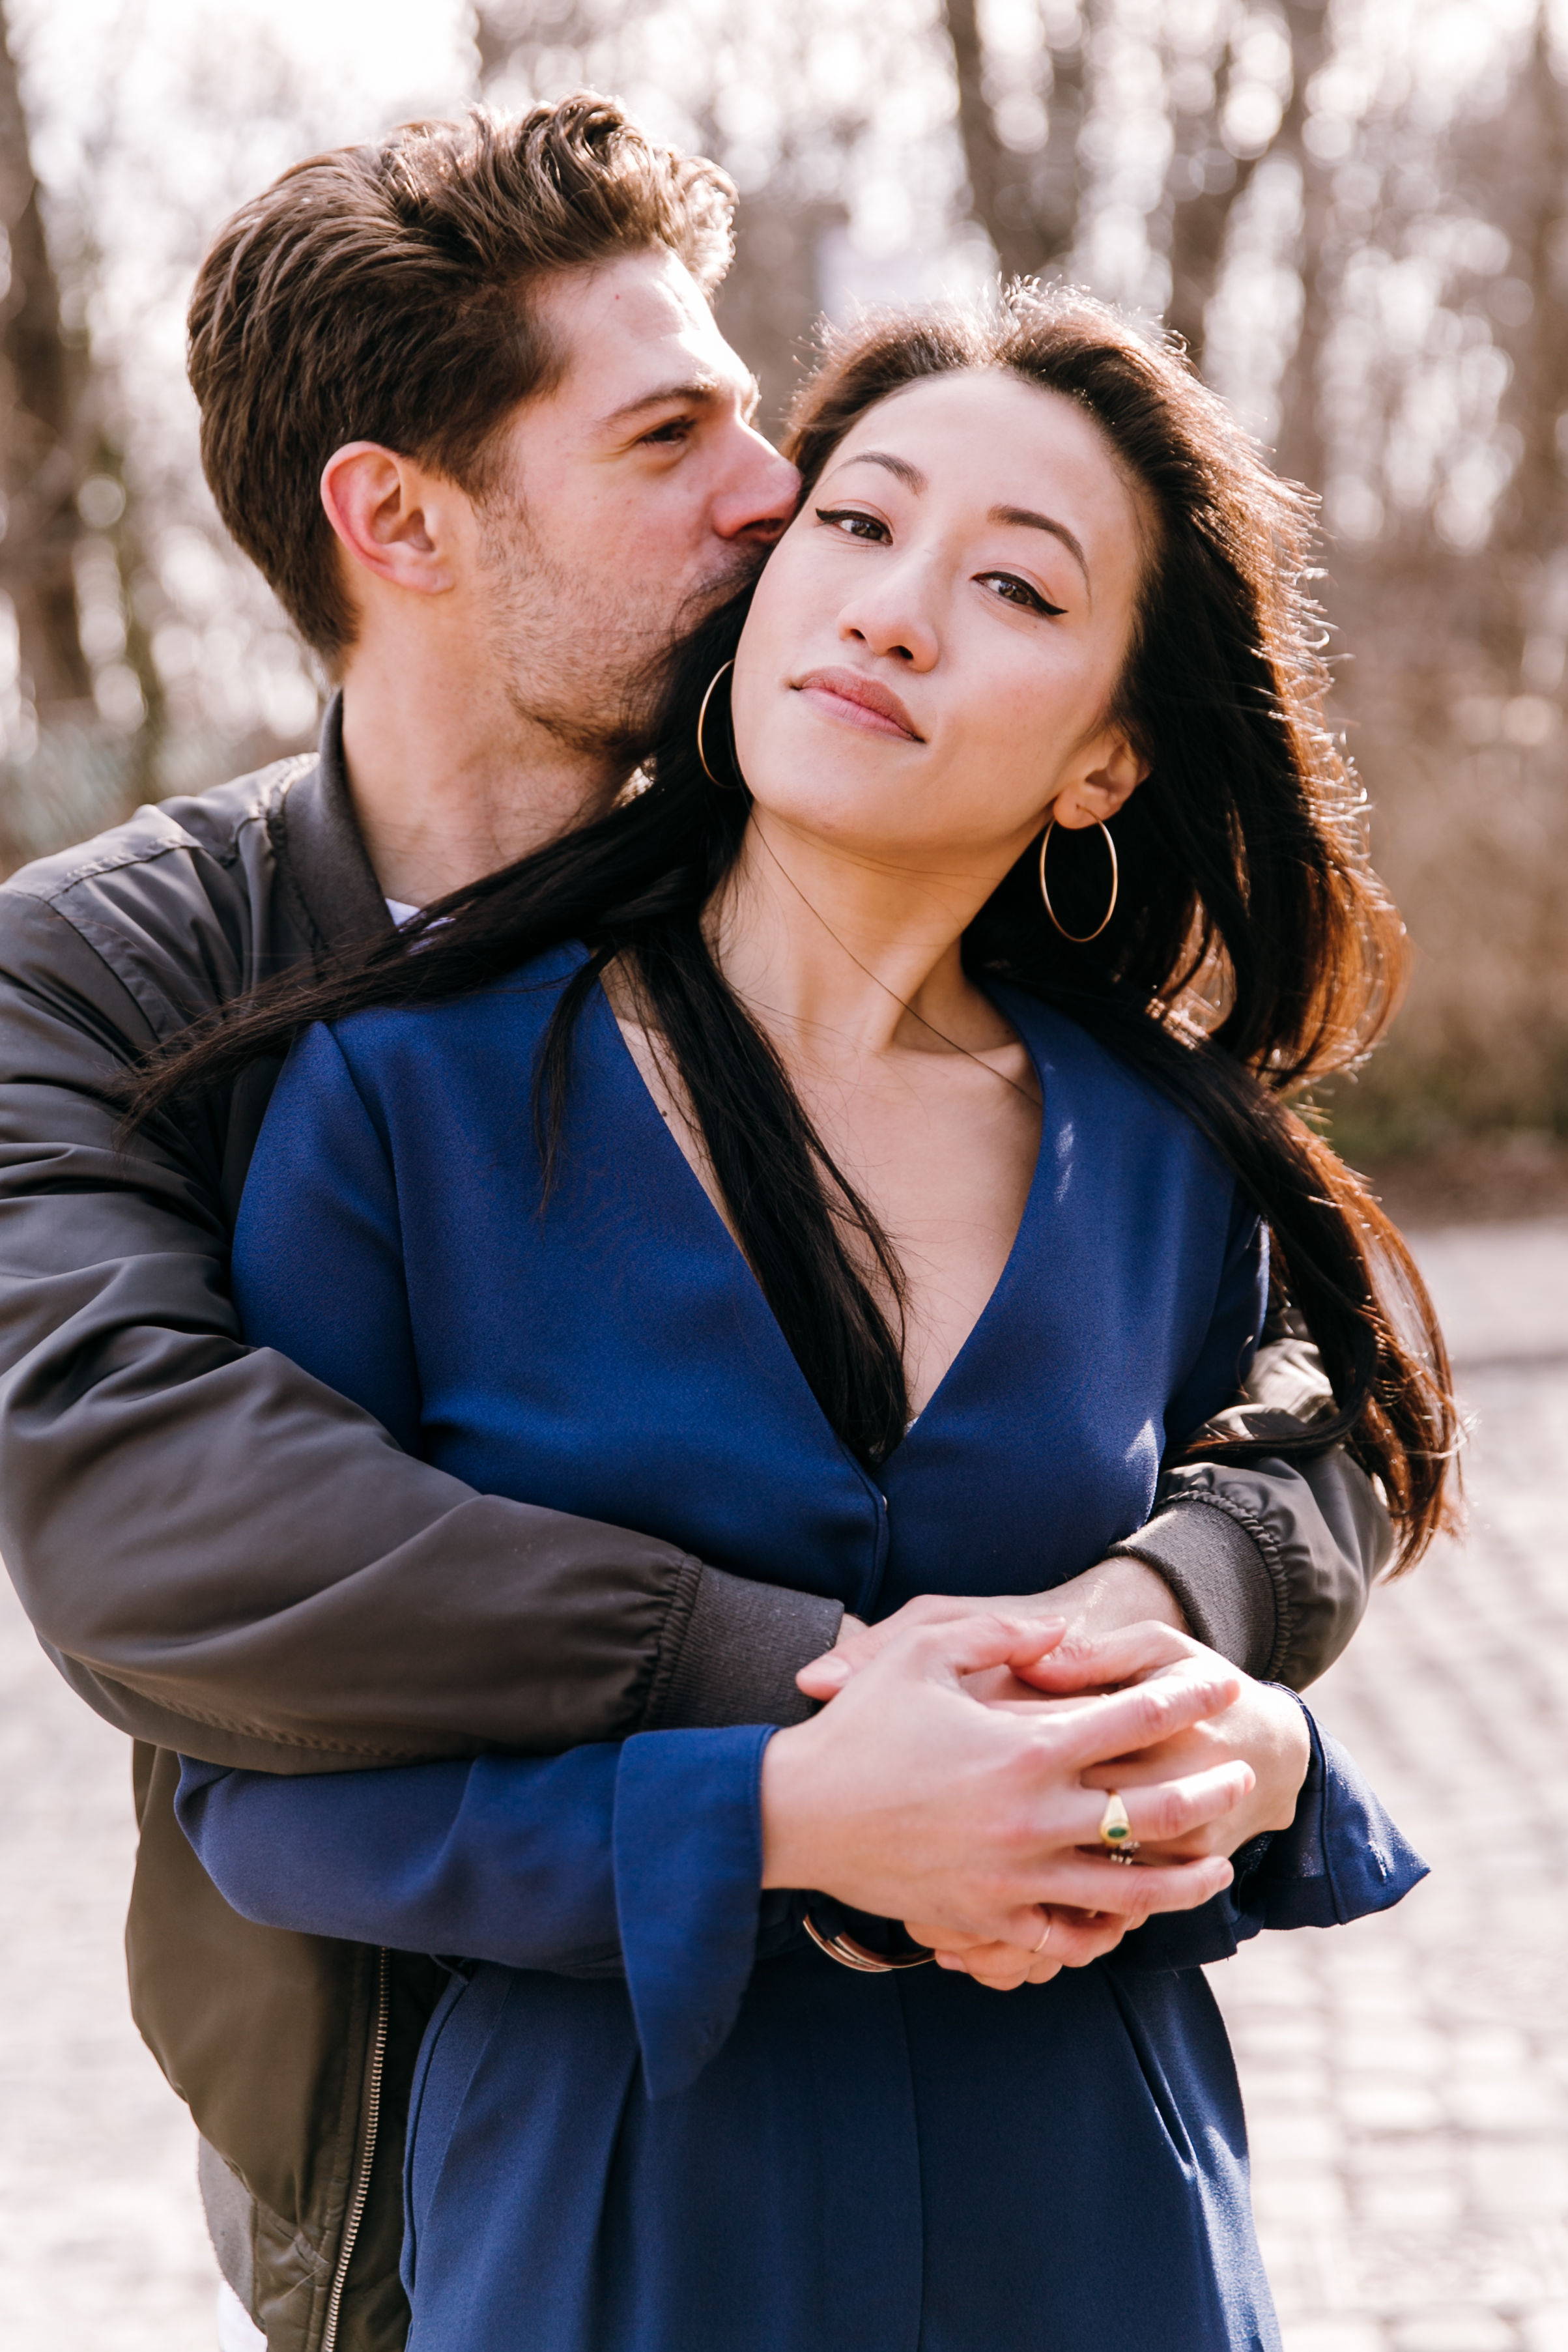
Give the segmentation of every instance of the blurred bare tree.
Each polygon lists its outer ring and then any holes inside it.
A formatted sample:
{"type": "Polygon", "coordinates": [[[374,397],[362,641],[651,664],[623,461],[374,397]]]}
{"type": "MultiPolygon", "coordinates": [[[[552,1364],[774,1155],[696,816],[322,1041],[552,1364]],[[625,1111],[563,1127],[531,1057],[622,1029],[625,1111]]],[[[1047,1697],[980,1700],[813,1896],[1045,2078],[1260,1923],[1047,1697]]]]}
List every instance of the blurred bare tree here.
{"type": "MultiPolygon", "coordinates": [[[[1393,0],[883,0],[874,13],[810,0],[476,0],[468,71],[491,103],[518,107],[586,85],[619,96],[656,134],[716,156],[741,188],[737,264],[720,297],[721,323],[763,380],[765,424],[778,426],[824,311],[841,319],[860,301],[925,299],[1014,275],[1069,278],[1170,328],[1290,474],[1322,494],[1338,711],[1371,793],[1375,852],[1406,911],[1418,952],[1415,986],[1391,1046],[1333,1109],[1346,1137],[1383,1143],[1497,1121],[1568,1130],[1568,952],[1561,915],[1568,828],[1563,775],[1568,591],[1568,88],[1547,1],[1393,0]]],[[[0,67],[0,222],[9,236],[13,289],[0,313],[4,488],[13,506],[0,570],[49,719],[33,761],[0,768],[0,830],[27,846],[86,827],[92,795],[68,780],[94,760],[102,789],[183,788],[305,737],[316,706],[308,667],[261,584],[226,545],[197,476],[191,404],[178,377],[178,316],[194,261],[223,213],[298,153],[377,128],[321,75],[303,37],[193,0],[164,77],[179,142],[111,97],[136,47],[137,5],[127,0],[93,59],[98,124],[39,204],[10,52],[0,67]]],[[[26,35],[24,88],[45,0],[7,0],[26,35]]]]}
{"type": "Polygon", "coordinates": [[[1568,639],[1568,494],[1563,416],[1568,388],[1568,93],[1543,6],[1495,72],[1455,110],[1439,142],[1419,120],[1393,116],[1349,165],[1375,232],[1342,260],[1324,341],[1331,509],[1342,524],[1332,602],[1352,655],[1342,698],[1375,802],[1377,854],[1410,922],[1418,954],[1415,988],[1389,1049],[1366,1073],[1350,1132],[1416,1148],[1479,1127],[1568,1132],[1568,949],[1562,919],[1568,870],[1568,797],[1563,791],[1563,647],[1568,639]]]}
{"type": "Polygon", "coordinates": [[[0,310],[0,493],[5,500],[0,557],[0,618],[6,625],[0,655],[0,754],[6,788],[0,799],[0,854],[10,861],[56,839],[64,826],[85,829],[154,782],[164,700],[148,635],[134,608],[130,586],[140,560],[140,541],[120,449],[110,426],[103,374],[94,364],[80,279],[91,257],[90,233],[71,252],[72,271],[63,274],[52,257],[8,21],[0,0],[0,214],[7,280],[0,310]]]}
{"type": "Polygon", "coordinates": [[[1375,850],[1407,914],[1418,954],[1411,999],[1392,1046],[1335,1106],[1346,1139],[1375,1148],[1491,1120],[1568,1129],[1568,954],[1561,919],[1568,859],[1568,797],[1563,791],[1564,650],[1568,623],[1568,97],[1544,0],[1522,37],[1494,24],[1471,77],[1436,85],[1414,29],[1391,47],[1373,0],[1134,6],[1129,0],[943,0],[970,205],[1006,276],[1067,276],[1155,312],[1183,338],[1194,364],[1249,411],[1282,472],[1326,496],[1325,608],[1337,627],[1338,705],[1372,795],[1375,850]]]}
{"type": "Polygon", "coordinates": [[[47,243],[26,123],[5,10],[0,5],[0,230],[4,235],[5,294],[0,303],[0,458],[5,509],[5,538],[0,543],[0,588],[10,601],[16,637],[15,666],[18,705],[10,733],[28,731],[37,712],[80,714],[91,706],[91,674],[78,635],[73,558],[84,529],[75,501],[85,470],[80,423],[87,376],[85,346],[64,333],[58,286],[47,243]]]}
{"type": "MultiPolygon", "coordinates": [[[[763,429],[778,430],[821,309],[816,254],[821,236],[842,214],[842,206],[792,186],[788,137],[759,184],[752,186],[738,215],[736,258],[718,296],[718,315],[727,334],[756,373],[763,388],[763,429]]],[[[627,0],[595,6],[592,0],[568,0],[560,6],[529,5],[529,0],[481,0],[475,15],[481,92],[522,102],[558,91],[576,77],[586,85],[619,93],[634,71],[643,13],[627,0]]],[[[733,27],[703,55],[682,91],[697,150],[721,158],[728,142],[720,118],[734,77],[730,69],[739,27],[733,27]]]]}
{"type": "Polygon", "coordinates": [[[644,112],[652,97],[657,128],[728,167],[741,186],[736,259],[717,299],[719,323],[760,378],[764,429],[777,430],[811,348],[824,301],[823,253],[873,172],[879,114],[902,100],[914,128],[932,93],[921,90],[922,70],[938,65],[937,114],[946,110],[938,46],[919,5],[894,0],[873,19],[851,20],[834,0],[784,0],[742,14],[716,0],[688,0],[661,8],[612,0],[478,0],[475,30],[482,90],[498,103],[525,104],[579,85],[605,90],[644,112]]]}
{"type": "Polygon", "coordinates": [[[0,184],[12,246],[12,305],[26,289],[26,310],[0,310],[0,454],[10,522],[0,550],[0,869],[98,829],[139,800],[203,784],[310,740],[319,703],[308,659],[261,581],[223,532],[200,473],[193,405],[183,376],[183,314],[193,270],[213,230],[234,205],[330,132],[330,95],[263,33],[198,22],[163,73],[183,135],[172,143],[165,113],[125,96],[148,51],[144,6],[128,0],[104,17],[65,152],[69,164],[45,191],[36,188],[16,45],[6,44],[0,79],[0,184]],[[4,630],[14,607],[16,656],[4,630]],[[49,591],[40,619],[35,577],[49,591]]]}

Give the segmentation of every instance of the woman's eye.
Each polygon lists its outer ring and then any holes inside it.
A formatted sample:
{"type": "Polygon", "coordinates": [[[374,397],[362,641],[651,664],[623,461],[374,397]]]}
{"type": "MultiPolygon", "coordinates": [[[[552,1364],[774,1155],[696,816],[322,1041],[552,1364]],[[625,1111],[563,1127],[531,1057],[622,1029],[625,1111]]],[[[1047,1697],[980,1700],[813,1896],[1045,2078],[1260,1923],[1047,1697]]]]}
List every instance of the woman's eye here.
{"type": "Polygon", "coordinates": [[[1061,615],[1066,609],[1051,604],[1032,585],[1017,576],[999,572],[979,575],[982,583],[993,589],[1000,598],[1023,609],[1050,616],[1061,615]]]}
{"type": "Polygon", "coordinates": [[[820,522],[839,530],[846,536],[879,543],[885,542],[889,535],[886,525],[875,517],[852,509],[815,509],[816,518],[820,522]]]}

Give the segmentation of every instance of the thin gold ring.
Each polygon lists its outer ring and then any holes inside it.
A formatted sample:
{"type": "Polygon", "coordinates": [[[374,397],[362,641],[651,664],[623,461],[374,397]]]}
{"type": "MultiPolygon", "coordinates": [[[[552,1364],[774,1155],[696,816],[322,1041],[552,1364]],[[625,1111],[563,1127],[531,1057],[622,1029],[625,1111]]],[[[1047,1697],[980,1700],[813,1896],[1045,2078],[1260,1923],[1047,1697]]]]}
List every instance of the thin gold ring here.
{"type": "Polygon", "coordinates": [[[1037,1945],[1030,1949],[1030,1958],[1038,1957],[1043,1950],[1051,1937],[1053,1922],[1051,1915],[1047,1912],[1041,1936],[1037,1945]]]}

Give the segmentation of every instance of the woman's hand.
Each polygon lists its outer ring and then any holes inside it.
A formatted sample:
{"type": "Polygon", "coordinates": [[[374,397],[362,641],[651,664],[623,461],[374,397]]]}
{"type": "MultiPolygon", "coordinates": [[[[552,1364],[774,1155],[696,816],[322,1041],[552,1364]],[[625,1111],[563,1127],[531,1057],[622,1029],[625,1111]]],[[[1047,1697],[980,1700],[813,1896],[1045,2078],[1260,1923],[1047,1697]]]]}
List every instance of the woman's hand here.
{"type": "Polygon", "coordinates": [[[1012,1944],[953,1934],[928,1924],[905,1921],[905,1932],[916,1941],[932,1947],[937,1967],[968,1975],[978,1984],[996,1990],[1013,1990],[1024,1984],[1044,1984],[1063,1969],[1085,1967],[1114,1948],[1131,1924],[1124,1916],[1094,1914],[1055,1907],[1039,1912],[1036,1942],[1026,1949],[1012,1944]],[[1039,1943],[1039,1930],[1046,1931],[1044,1943],[1039,1943]]]}
{"type": "MultiPolygon", "coordinates": [[[[1290,1827],[1311,1759],[1311,1740],[1303,1711],[1289,1692],[1260,1684],[1239,1673],[1239,1694],[1230,1706],[1124,1758],[1105,1760],[1084,1770],[1084,1786],[1123,1791],[1242,1760],[1253,1774],[1253,1787],[1227,1812],[1169,1839],[1142,1842],[1145,1858],[1165,1862],[1234,1853],[1255,1835],[1290,1827]]],[[[1016,1683],[1058,1695],[1083,1689],[1087,1679],[1101,1689],[1190,1671],[1207,1662],[1211,1670],[1225,1663],[1187,1635],[1162,1624],[1147,1624],[1126,1629],[1090,1644],[1070,1638],[1016,1672],[1016,1683]]]]}
{"type": "MultiPolygon", "coordinates": [[[[1137,1871],[1118,1867],[1096,1845],[1103,1800],[1082,1777],[1096,1764],[1165,1743],[1237,1701],[1241,1678],[1202,1651],[1126,1689],[1009,1706],[984,1706],[966,1686],[965,1676],[1000,1667],[1022,1674],[1040,1665],[1063,1627],[969,1614],[955,1623],[912,1627],[898,1636],[810,1722],[776,1733],[763,1755],[764,1886],[815,1887],[877,1916],[929,1922],[936,1935],[1029,1948],[1039,1939],[1042,1904],[1113,1916],[1125,1929],[1160,1910],[1195,1908],[1230,1883],[1229,1863],[1213,1855],[1137,1871]]],[[[1248,1765],[1228,1760],[1175,1780],[1151,1775],[1127,1796],[1134,1833],[1148,1848],[1190,1835],[1233,1808],[1252,1788],[1248,1765]]]]}

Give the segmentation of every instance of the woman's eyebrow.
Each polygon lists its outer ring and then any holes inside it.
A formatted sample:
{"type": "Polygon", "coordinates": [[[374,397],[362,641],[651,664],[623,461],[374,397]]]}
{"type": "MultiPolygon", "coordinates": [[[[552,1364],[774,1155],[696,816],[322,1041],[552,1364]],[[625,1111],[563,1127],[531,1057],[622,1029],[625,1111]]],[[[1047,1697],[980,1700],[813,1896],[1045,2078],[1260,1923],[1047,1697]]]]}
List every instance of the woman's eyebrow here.
{"type": "Polygon", "coordinates": [[[871,463],[887,470],[916,495],[923,494],[928,487],[927,478],[920,469],[906,460],[886,452],[870,450],[854,452],[843,464],[871,463]]]}
{"type": "Polygon", "coordinates": [[[1068,527],[1059,521],[1032,510],[1008,505],[992,507],[988,519],[994,525],[1010,525],[1043,530],[1056,538],[1072,555],[1084,577],[1086,591],[1090,585],[1087,561],[1082,543],[1068,527]]]}
{"type": "MultiPolygon", "coordinates": [[[[1023,527],[1042,530],[1056,538],[1071,554],[1083,575],[1086,590],[1092,593],[1086,555],[1081,541],[1067,525],[1031,509],[1006,504],[992,507],[987,520],[993,525],[1023,527]]],[[[886,469],[917,496],[928,488],[927,477],[909,461],[886,451],[865,450],[853,453],[843,464],[870,463],[886,469]]]]}

